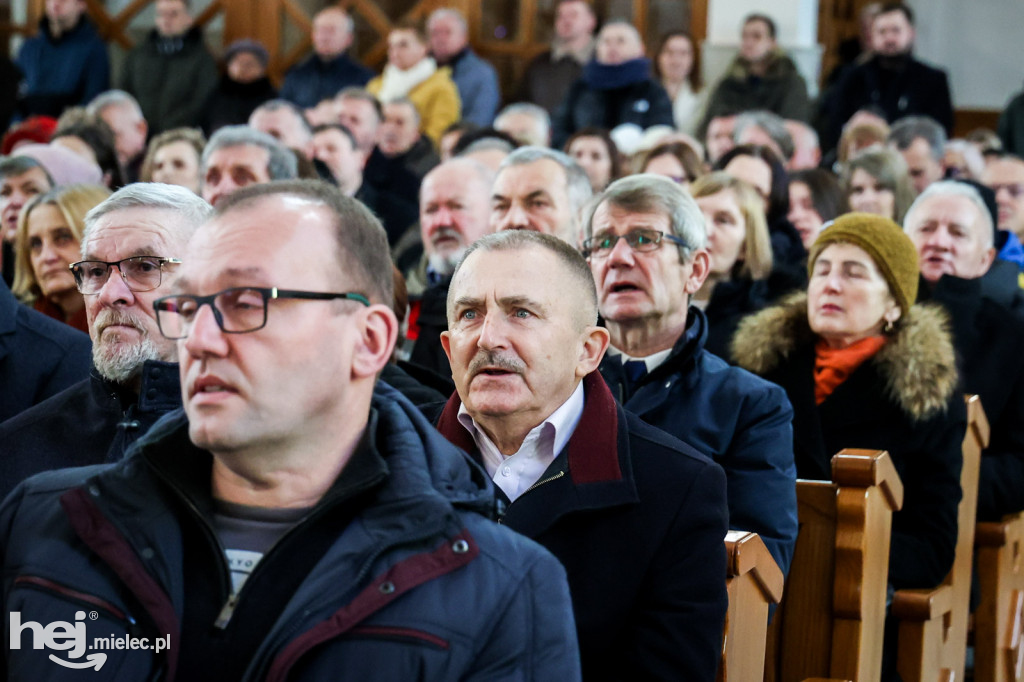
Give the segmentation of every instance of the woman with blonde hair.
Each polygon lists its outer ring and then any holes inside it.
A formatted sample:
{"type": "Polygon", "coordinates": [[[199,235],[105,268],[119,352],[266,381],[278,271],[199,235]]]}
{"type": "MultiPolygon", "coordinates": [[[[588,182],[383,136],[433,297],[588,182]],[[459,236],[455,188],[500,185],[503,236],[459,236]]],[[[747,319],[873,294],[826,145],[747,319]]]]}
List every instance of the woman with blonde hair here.
{"type": "Polygon", "coordinates": [[[199,129],[183,127],[169,130],[157,135],[150,141],[141,167],[140,182],[156,182],[182,186],[199,195],[201,180],[200,175],[201,157],[207,141],[199,129]]]}
{"type": "Polygon", "coordinates": [[[885,147],[871,147],[853,156],[844,166],[842,182],[851,211],[880,215],[896,222],[901,223],[915,196],[906,164],[900,153],[885,147]]]}
{"type": "Polygon", "coordinates": [[[704,347],[727,360],[729,343],[736,328],[744,317],[765,307],[783,293],[799,287],[803,283],[787,271],[773,272],[772,246],[762,197],[750,184],[719,170],[699,178],[691,186],[691,192],[705,218],[710,259],[710,272],[691,302],[704,310],[708,323],[708,337],[704,347]]]}
{"type": "Polygon", "coordinates": [[[15,272],[12,291],[21,301],[50,316],[83,331],[88,332],[83,295],[78,292],[74,277],[69,268],[70,264],[80,260],[80,245],[84,228],[84,218],[87,212],[110,195],[110,189],[97,185],[79,184],[59,187],[35,197],[22,209],[17,226],[15,272]]]}

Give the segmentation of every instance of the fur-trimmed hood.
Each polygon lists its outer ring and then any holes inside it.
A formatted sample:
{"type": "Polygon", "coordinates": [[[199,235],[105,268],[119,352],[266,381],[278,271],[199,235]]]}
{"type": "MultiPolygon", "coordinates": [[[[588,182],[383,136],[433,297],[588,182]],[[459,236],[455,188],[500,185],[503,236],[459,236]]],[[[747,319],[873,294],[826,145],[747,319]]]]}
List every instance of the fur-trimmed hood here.
{"type": "MultiPolygon", "coordinates": [[[[918,420],[933,416],[944,409],[957,387],[958,380],[954,348],[947,315],[940,306],[918,304],[913,306],[884,346],[871,360],[884,379],[888,395],[913,419],[918,420]]],[[[760,375],[768,374],[784,364],[795,349],[815,342],[816,337],[807,323],[807,293],[798,293],[783,300],[781,304],[748,317],[742,321],[732,342],[732,355],[741,367],[760,375]]]]}

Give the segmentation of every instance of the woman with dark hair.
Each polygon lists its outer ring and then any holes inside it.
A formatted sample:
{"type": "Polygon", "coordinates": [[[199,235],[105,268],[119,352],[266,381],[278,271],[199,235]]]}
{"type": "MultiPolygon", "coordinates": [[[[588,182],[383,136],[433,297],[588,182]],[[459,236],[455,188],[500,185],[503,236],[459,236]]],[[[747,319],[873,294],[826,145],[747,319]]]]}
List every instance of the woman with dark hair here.
{"type": "Polygon", "coordinates": [[[106,122],[96,117],[72,122],[58,127],[51,139],[51,143],[62,146],[95,162],[103,172],[102,183],[113,191],[126,184],[126,176],[117,158],[114,133],[106,122]]]}
{"type": "Polygon", "coordinates": [[[772,150],[765,146],[745,144],[735,147],[721,157],[714,165],[714,170],[722,170],[751,184],[763,199],[771,238],[776,267],[789,268],[802,266],[806,252],[799,234],[787,218],[789,211],[788,175],[782,162],[772,150]]]}
{"type": "Polygon", "coordinates": [[[653,173],[667,177],[685,188],[705,173],[705,167],[699,154],[692,146],[681,141],[662,142],[636,158],[634,166],[634,173],[653,173]]]}
{"type": "Polygon", "coordinates": [[[622,168],[621,156],[607,129],[595,127],[585,127],[573,134],[562,149],[579,164],[587,174],[595,194],[601,192],[613,181],[620,177],[622,168]]]}
{"type": "Polygon", "coordinates": [[[654,71],[672,101],[673,107],[673,117],[676,129],[689,134],[695,134],[703,111],[706,93],[703,87],[700,64],[700,56],[693,38],[688,32],[679,30],[665,34],[659,44],[654,62],[654,71]]]}
{"type": "MultiPolygon", "coordinates": [[[[958,387],[955,353],[946,315],[939,306],[915,303],[919,281],[918,258],[914,245],[898,224],[884,217],[854,212],[840,217],[818,236],[810,251],[808,291],[742,321],[732,347],[739,365],[785,388],[794,410],[793,431],[797,476],[805,479],[830,480],[830,458],[843,447],[887,450],[904,486],[904,506],[893,514],[888,577],[891,588],[934,588],[942,582],[952,566],[956,546],[962,443],[966,427],[965,405],[958,387]]],[[[884,658],[890,665],[895,658],[890,636],[895,633],[890,621],[884,658]]]]}
{"type": "Polygon", "coordinates": [[[789,211],[787,218],[800,235],[805,248],[809,250],[820,232],[824,224],[849,211],[847,200],[838,180],[832,173],[819,168],[794,171],[789,177],[789,211]]]}

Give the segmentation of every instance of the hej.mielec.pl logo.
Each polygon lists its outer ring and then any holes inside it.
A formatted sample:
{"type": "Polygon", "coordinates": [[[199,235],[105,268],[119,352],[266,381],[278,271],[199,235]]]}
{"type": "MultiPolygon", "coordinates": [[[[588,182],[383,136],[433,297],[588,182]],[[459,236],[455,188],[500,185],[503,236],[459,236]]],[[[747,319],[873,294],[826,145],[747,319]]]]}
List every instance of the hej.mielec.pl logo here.
{"type": "Polygon", "coordinates": [[[35,649],[46,649],[65,652],[69,661],[52,654],[48,655],[50,660],[65,667],[78,669],[93,668],[100,671],[108,656],[102,650],[152,650],[157,653],[169,649],[170,635],[153,639],[124,636],[95,637],[90,646],[86,630],[86,619],[95,620],[99,615],[95,612],[76,611],[75,622],[57,621],[45,625],[32,621],[21,622],[21,612],[10,612],[10,636],[9,647],[12,651],[21,649],[23,632],[27,630],[31,633],[31,647],[35,649]],[[80,660],[87,650],[101,650],[87,655],[84,660],[80,660]]]}

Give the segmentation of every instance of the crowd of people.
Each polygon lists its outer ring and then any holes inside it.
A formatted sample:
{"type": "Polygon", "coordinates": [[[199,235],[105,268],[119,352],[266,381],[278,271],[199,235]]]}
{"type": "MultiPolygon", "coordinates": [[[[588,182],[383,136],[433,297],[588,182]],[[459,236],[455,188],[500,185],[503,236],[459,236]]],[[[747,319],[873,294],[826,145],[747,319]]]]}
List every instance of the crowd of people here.
{"type": "MultiPolygon", "coordinates": [[[[587,0],[557,0],[552,45],[527,63],[517,86],[503,94],[494,67],[471,49],[466,18],[450,7],[390,29],[386,63],[378,74],[350,55],[354,20],[337,5],[320,11],[311,22],[312,54],[289,70],[278,90],[268,76],[269,50],[254,39],[239,39],[213,58],[187,0],[156,0],[156,23],[115,79],[84,0],[53,0],[11,67],[21,85],[0,152],[0,492],[0,561],[4,562],[3,606],[12,623],[3,661],[9,678],[48,679],[61,673],[37,623],[71,623],[86,606],[102,620],[101,637],[169,638],[164,652],[136,646],[104,653],[116,679],[328,679],[715,679],[726,607],[724,535],[728,529],[757,532],[785,575],[797,538],[796,478],[829,480],[831,455],[847,447],[888,450],[904,485],[904,505],[893,517],[890,588],[935,588],[953,565],[966,393],[979,394],[992,430],[981,464],[977,518],[991,521],[1024,509],[1024,358],[1011,350],[1024,333],[1024,169],[1020,97],[1011,102],[997,127],[953,139],[953,107],[946,73],[914,57],[914,12],[899,1],[865,6],[861,41],[814,100],[767,13],[743,19],[739,51],[717,83],[702,82],[698,46],[687,32],[669,32],[651,52],[629,21],[598,17],[587,0]]],[[[883,676],[895,680],[894,628],[888,628],[883,676]]],[[[84,648],[50,646],[79,668],[84,648]]]]}

